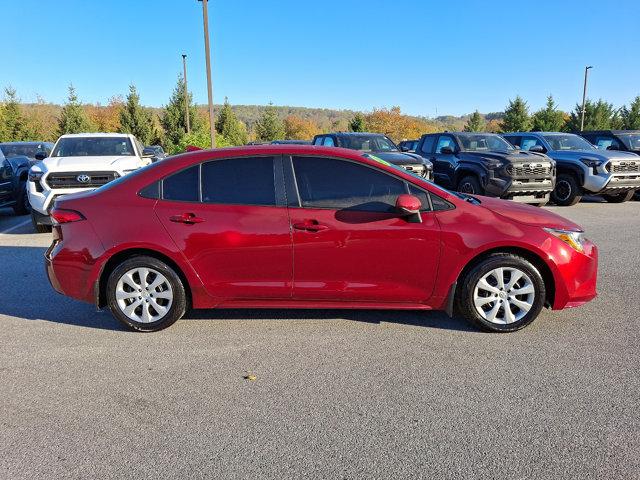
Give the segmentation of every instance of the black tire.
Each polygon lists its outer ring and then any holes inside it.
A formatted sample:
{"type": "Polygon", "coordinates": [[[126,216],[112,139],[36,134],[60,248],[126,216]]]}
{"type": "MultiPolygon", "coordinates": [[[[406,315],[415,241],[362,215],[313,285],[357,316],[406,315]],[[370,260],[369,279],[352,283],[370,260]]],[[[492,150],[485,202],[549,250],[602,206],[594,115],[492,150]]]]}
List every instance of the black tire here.
{"type": "Polygon", "coordinates": [[[630,200],[634,197],[635,191],[631,190],[633,191],[624,192],[617,194],[606,194],[601,196],[608,202],[611,203],[622,203],[626,202],[630,200]]]}
{"type": "Polygon", "coordinates": [[[32,225],[36,233],[50,233],[52,230],[52,226],[49,225],[39,224],[35,216],[32,211],[31,216],[32,225]]]}
{"type": "Polygon", "coordinates": [[[16,200],[16,204],[13,208],[15,215],[24,215],[29,214],[31,209],[26,189],[26,182],[22,182],[19,187],[19,192],[16,200]]]}
{"type": "MultiPolygon", "coordinates": [[[[524,328],[536,319],[544,305],[546,296],[546,290],[544,281],[538,269],[526,259],[517,255],[505,253],[494,253],[482,260],[467,272],[459,283],[456,298],[457,312],[473,324],[483,330],[493,332],[512,332],[524,328]],[[521,318],[512,323],[500,324],[492,322],[482,317],[476,309],[474,302],[474,292],[477,284],[486,274],[499,267],[509,267],[518,269],[529,277],[534,288],[534,298],[530,310],[521,318]]],[[[502,304],[502,299],[495,299],[502,304]]],[[[505,309],[502,305],[497,308],[505,309]]]]}
{"type": "Polygon", "coordinates": [[[571,206],[577,204],[581,199],[583,194],[582,190],[575,177],[569,174],[561,174],[557,176],[556,185],[551,195],[551,199],[557,206],[571,206]]]}
{"type": "Polygon", "coordinates": [[[109,275],[106,288],[106,296],[107,304],[113,315],[126,326],[133,330],[144,332],[151,332],[161,330],[170,326],[183,316],[187,309],[187,298],[183,282],[179,275],[169,266],[156,258],[147,256],[134,256],[122,262],[109,275]],[[172,302],[167,313],[157,321],[146,323],[136,321],[128,317],[120,308],[116,299],[116,290],[119,279],[127,272],[136,268],[150,268],[162,274],[170,284],[173,295],[172,302]]]}
{"type": "Polygon", "coordinates": [[[473,195],[483,195],[483,190],[477,177],[471,175],[462,178],[458,183],[456,190],[459,192],[465,193],[473,195]]]}

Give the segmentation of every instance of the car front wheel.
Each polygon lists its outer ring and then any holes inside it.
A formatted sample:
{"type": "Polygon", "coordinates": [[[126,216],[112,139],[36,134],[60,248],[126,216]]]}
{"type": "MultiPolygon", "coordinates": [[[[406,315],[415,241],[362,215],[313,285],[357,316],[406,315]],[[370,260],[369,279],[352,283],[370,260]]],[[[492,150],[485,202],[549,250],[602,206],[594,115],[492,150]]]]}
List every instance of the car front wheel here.
{"type": "Polygon", "coordinates": [[[544,305],[546,293],[545,285],[541,275],[537,268],[524,258],[513,254],[501,253],[489,256],[469,271],[461,282],[458,299],[459,313],[481,329],[496,332],[512,332],[525,327],[535,320],[544,305]]]}
{"type": "Polygon", "coordinates": [[[165,263],[155,258],[146,256],[137,256],[126,260],[114,269],[109,276],[106,289],[107,303],[114,316],[129,328],[140,331],[148,332],[160,330],[171,325],[184,315],[187,302],[185,288],[181,279],[175,271],[165,263]]]}
{"type": "Polygon", "coordinates": [[[22,182],[19,187],[19,193],[16,200],[16,204],[13,208],[16,215],[25,215],[29,213],[31,209],[26,189],[26,182],[22,182]]]}
{"type": "Polygon", "coordinates": [[[483,191],[479,181],[475,176],[467,176],[462,178],[458,184],[457,189],[458,192],[474,195],[482,195],[483,191]]]}
{"type": "Polygon", "coordinates": [[[554,203],[559,206],[571,206],[577,204],[582,199],[582,191],[575,177],[571,175],[561,174],[557,176],[555,188],[551,194],[551,198],[554,203]]]}

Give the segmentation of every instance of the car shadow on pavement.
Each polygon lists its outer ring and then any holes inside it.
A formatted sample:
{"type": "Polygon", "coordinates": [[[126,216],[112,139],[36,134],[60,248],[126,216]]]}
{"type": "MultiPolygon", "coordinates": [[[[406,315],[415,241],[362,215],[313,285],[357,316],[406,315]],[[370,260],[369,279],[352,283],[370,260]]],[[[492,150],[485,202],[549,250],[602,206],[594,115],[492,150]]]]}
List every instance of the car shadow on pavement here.
{"type": "MultiPolygon", "coordinates": [[[[43,258],[46,248],[29,246],[0,246],[0,317],[9,316],[34,321],[43,321],[104,330],[129,331],[107,311],[97,312],[94,306],[68,298],[55,292],[49,283],[44,271],[43,258]]],[[[391,310],[344,310],[258,309],[211,309],[189,311],[184,319],[201,320],[328,320],[341,319],[372,324],[388,323],[450,330],[479,332],[463,320],[456,318],[450,318],[442,312],[391,310]]]]}
{"type": "Polygon", "coordinates": [[[436,311],[381,310],[361,310],[345,309],[341,310],[331,309],[326,310],[286,309],[213,309],[209,310],[193,310],[187,313],[184,319],[199,320],[304,320],[330,320],[341,319],[372,324],[387,323],[440,329],[470,332],[480,332],[461,318],[450,318],[444,312],[436,311]]]}

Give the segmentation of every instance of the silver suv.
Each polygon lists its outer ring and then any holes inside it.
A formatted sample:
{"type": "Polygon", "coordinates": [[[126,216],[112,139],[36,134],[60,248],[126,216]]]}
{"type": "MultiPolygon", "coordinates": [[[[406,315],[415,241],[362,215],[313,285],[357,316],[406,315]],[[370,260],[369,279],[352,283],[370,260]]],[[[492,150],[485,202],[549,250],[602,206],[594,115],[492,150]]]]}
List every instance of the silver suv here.
{"type": "Polygon", "coordinates": [[[555,188],[551,196],[552,201],[558,205],[565,206],[573,205],[579,202],[583,195],[588,193],[602,195],[607,201],[617,203],[628,201],[632,198],[636,189],[640,189],[640,157],[631,153],[609,150],[599,150],[583,138],[575,134],[555,132],[519,132],[502,134],[511,144],[523,150],[544,153],[556,161],[557,175],[555,188]]]}

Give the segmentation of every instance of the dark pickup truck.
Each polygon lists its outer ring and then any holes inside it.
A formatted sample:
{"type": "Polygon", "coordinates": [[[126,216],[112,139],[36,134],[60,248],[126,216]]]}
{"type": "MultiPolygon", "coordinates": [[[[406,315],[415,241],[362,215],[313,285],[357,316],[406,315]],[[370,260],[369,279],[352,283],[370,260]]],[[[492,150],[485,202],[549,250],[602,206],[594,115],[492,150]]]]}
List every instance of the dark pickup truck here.
{"type": "Polygon", "coordinates": [[[0,148],[0,208],[11,207],[17,215],[23,215],[29,213],[30,208],[26,190],[26,183],[28,179],[28,174],[30,166],[30,161],[28,157],[24,156],[14,156],[7,159],[0,148]]]}
{"type": "Polygon", "coordinates": [[[313,139],[313,145],[319,145],[345,148],[370,153],[381,159],[398,166],[428,180],[433,180],[432,172],[433,168],[432,163],[418,154],[406,152],[402,152],[389,138],[382,134],[362,132],[339,132],[317,135],[313,139]]]}
{"type": "Polygon", "coordinates": [[[516,150],[512,145],[497,134],[469,132],[442,132],[422,136],[415,152],[432,161],[434,168],[434,181],[443,187],[466,193],[498,197],[541,206],[547,203],[555,183],[555,162],[544,154],[516,150]]]}

